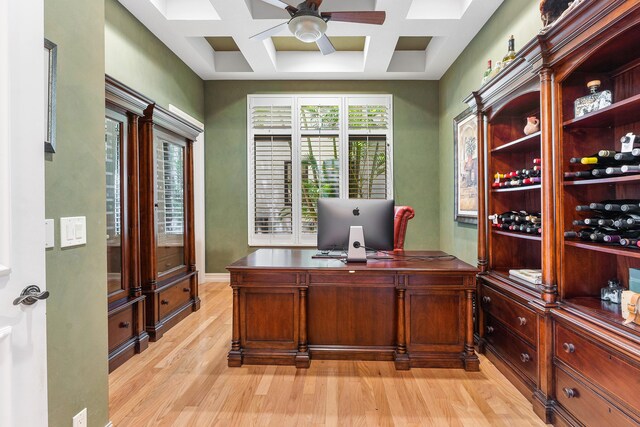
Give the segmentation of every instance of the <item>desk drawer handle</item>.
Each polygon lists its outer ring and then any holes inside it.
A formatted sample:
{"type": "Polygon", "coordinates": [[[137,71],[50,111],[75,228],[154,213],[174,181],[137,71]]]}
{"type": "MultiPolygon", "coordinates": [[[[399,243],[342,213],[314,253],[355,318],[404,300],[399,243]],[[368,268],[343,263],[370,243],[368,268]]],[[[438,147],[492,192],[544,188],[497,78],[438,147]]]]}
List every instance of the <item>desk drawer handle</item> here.
{"type": "Polygon", "coordinates": [[[129,322],[121,322],[119,325],[119,327],[124,329],[129,328],[130,324],[129,322]]]}
{"type": "Polygon", "coordinates": [[[575,351],[575,346],[571,343],[563,343],[562,348],[563,346],[563,350],[567,353],[574,353],[575,351]]]}
{"type": "Polygon", "coordinates": [[[525,353],[521,353],[520,358],[520,360],[524,363],[529,362],[531,360],[529,354],[525,353]]]}
{"type": "Polygon", "coordinates": [[[563,387],[563,392],[567,398],[571,398],[578,397],[578,394],[576,390],[572,388],[569,388],[565,387],[564,389],[563,387]]]}
{"type": "Polygon", "coordinates": [[[161,299],[161,304],[163,305],[167,305],[169,304],[169,300],[163,299],[162,301],[161,299]]]}
{"type": "Polygon", "coordinates": [[[188,287],[184,287],[183,290],[185,292],[190,292],[190,288],[188,287]]]}
{"type": "Polygon", "coordinates": [[[490,326],[487,326],[486,330],[487,332],[487,334],[493,334],[494,330],[494,327],[490,326]]]}
{"type": "Polygon", "coordinates": [[[527,321],[526,318],[522,317],[519,317],[517,318],[520,326],[522,326],[526,325],[527,321]]]}
{"type": "Polygon", "coordinates": [[[486,304],[492,303],[491,302],[491,298],[488,296],[483,296],[482,301],[486,304]]]}

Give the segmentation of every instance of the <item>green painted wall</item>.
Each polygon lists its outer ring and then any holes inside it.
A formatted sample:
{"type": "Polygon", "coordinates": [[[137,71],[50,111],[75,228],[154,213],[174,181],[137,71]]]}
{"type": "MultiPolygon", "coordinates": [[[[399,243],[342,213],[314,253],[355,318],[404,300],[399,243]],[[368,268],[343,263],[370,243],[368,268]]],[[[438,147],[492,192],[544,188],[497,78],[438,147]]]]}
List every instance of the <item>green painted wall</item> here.
{"type": "Polygon", "coordinates": [[[394,114],[394,193],[397,204],[414,206],[417,215],[409,224],[406,248],[438,248],[440,239],[439,232],[439,201],[438,132],[438,82],[431,81],[209,81],[205,83],[206,197],[206,272],[225,272],[224,266],[254,250],[247,245],[247,129],[246,98],[248,94],[273,93],[301,93],[305,92],[326,93],[388,93],[393,95],[394,114]]]}
{"type": "Polygon", "coordinates": [[[105,65],[107,74],[152,99],[165,108],[172,104],[200,121],[204,121],[204,108],[203,81],[153,34],[116,0],[104,0],[105,18],[104,34],[105,38],[105,65]]]}
{"type": "Polygon", "coordinates": [[[538,2],[530,0],[506,0],[448,70],[440,81],[439,93],[440,111],[439,129],[440,159],[439,181],[440,185],[440,249],[455,255],[467,262],[475,265],[477,261],[477,226],[461,224],[454,222],[453,119],[467,108],[463,101],[474,90],[478,89],[488,59],[492,59],[494,64],[503,57],[507,49],[507,40],[512,33],[515,37],[517,50],[535,36],[542,26],[539,15],[538,2]]]}
{"type": "Polygon", "coordinates": [[[56,248],[46,251],[47,289],[52,293],[47,303],[48,379],[49,426],[70,426],[74,415],[84,408],[88,408],[88,423],[92,426],[105,426],[108,421],[108,391],[106,289],[105,204],[104,124],[104,0],[46,0],[45,5],[45,36],[58,45],[57,104],[57,153],[47,156],[45,168],[46,188],[46,217],[56,219],[56,248]],[[87,245],[60,250],[59,218],[65,216],[87,216],[87,245]]]}

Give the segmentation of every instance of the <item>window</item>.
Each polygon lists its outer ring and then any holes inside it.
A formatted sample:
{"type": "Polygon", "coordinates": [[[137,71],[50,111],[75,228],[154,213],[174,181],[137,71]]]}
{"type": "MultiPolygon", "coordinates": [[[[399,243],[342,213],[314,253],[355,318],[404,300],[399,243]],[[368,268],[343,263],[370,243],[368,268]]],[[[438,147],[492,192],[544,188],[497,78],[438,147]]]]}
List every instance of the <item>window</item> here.
{"type": "Polygon", "coordinates": [[[257,246],[296,245],[316,245],[316,204],[319,197],[363,198],[392,198],[392,114],[391,95],[354,96],[346,95],[248,95],[249,244],[257,246]]]}

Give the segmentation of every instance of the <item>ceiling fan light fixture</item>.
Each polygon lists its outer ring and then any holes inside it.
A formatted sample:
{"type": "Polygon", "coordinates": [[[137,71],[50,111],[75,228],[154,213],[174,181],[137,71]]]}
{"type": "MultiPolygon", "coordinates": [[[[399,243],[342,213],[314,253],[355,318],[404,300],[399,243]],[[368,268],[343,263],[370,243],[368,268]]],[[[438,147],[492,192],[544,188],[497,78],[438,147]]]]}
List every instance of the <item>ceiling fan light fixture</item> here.
{"type": "Polygon", "coordinates": [[[303,15],[301,16],[297,16],[291,19],[288,24],[291,33],[299,40],[306,43],[311,43],[315,42],[323,36],[327,29],[327,24],[325,20],[320,17],[312,15],[303,15]]]}

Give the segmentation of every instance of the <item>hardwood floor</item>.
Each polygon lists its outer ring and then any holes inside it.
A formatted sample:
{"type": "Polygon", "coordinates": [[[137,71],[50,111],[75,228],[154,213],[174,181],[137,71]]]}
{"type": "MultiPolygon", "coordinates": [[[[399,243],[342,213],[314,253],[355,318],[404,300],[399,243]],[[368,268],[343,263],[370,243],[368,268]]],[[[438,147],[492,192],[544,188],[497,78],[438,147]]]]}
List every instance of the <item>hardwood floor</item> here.
{"type": "Polygon", "coordinates": [[[532,411],[530,403],[507,381],[487,359],[481,356],[481,372],[443,369],[413,369],[409,371],[396,371],[392,362],[312,361],[310,369],[298,369],[294,367],[256,366],[228,368],[226,359],[231,337],[231,290],[226,283],[208,283],[200,286],[202,308],[165,334],[163,338],[113,372],[109,377],[110,416],[114,426],[328,426],[332,425],[383,426],[545,426],[532,411]]]}

